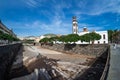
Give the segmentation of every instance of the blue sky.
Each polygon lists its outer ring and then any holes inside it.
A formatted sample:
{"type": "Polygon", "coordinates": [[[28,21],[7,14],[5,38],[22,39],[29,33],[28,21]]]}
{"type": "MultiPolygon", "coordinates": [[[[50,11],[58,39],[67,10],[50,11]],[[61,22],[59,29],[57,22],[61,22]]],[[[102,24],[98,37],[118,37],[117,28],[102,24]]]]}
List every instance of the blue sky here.
{"type": "Polygon", "coordinates": [[[1,21],[9,28],[14,30],[13,31],[18,35],[16,36],[32,36],[30,35],[37,36],[42,35],[47,33],[62,34],[68,34],[72,33],[72,16],[77,16],[79,31],[83,31],[82,30],[83,27],[87,27],[90,31],[96,30],[98,31],[103,30],[116,29],[120,29],[120,0],[0,0],[0,17],[1,21]]]}

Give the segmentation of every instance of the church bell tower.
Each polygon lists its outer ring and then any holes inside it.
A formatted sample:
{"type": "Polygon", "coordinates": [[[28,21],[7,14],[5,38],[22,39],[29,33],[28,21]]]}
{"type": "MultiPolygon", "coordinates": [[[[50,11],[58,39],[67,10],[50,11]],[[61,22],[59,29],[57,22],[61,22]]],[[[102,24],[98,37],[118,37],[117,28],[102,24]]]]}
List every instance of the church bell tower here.
{"type": "Polygon", "coordinates": [[[78,32],[78,22],[77,24],[76,16],[73,16],[72,21],[72,32],[73,34],[77,34],[78,32]]]}

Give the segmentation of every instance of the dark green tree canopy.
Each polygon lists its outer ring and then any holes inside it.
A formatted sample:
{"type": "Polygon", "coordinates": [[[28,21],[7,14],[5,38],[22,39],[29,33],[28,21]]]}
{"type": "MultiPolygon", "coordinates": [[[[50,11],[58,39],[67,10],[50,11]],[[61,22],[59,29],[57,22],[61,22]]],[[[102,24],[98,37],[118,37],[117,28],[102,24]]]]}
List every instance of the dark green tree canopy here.
{"type": "Polygon", "coordinates": [[[85,35],[80,36],[80,39],[83,43],[83,41],[91,43],[89,42],[92,41],[94,43],[95,40],[97,40],[101,39],[101,35],[98,34],[94,32],[90,32],[92,33],[83,34],[85,35]]]}
{"type": "Polygon", "coordinates": [[[50,38],[44,38],[42,39],[38,42],[42,42],[46,43],[50,41],[50,38]]]}
{"type": "Polygon", "coordinates": [[[3,40],[15,41],[19,41],[19,39],[15,37],[14,37],[11,35],[4,33],[1,31],[0,32],[0,39],[3,40]]]}
{"type": "Polygon", "coordinates": [[[77,42],[79,39],[79,35],[77,34],[70,34],[66,36],[67,40],[67,42],[77,42]]]}
{"type": "Polygon", "coordinates": [[[86,42],[90,42],[90,36],[87,32],[87,34],[85,34],[81,36],[80,37],[81,42],[85,41],[86,42]]]}
{"type": "Polygon", "coordinates": [[[94,32],[90,32],[92,33],[89,33],[91,39],[90,40],[92,41],[101,39],[101,35],[98,34],[94,32]]]}
{"type": "Polygon", "coordinates": [[[83,34],[85,35],[80,36],[77,34],[70,34],[59,37],[58,37],[44,38],[39,41],[40,42],[48,43],[49,42],[58,41],[66,43],[70,43],[73,42],[74,43],[80,40],[83,42],[83,41],[88,42],[92,41],[93,43],[96,39],[97,40],[101,39],[101,35],[98,34],[94,32],[90,32],[92,33],[83,34]]]}
{"type": "Polygon", "coordinates": [[[117,42],[115,41],[119,42],[120,38],[119,39],[120,35],[120,31],[118,30],[108,30],[108,40],[111,42],[117,42]]]}

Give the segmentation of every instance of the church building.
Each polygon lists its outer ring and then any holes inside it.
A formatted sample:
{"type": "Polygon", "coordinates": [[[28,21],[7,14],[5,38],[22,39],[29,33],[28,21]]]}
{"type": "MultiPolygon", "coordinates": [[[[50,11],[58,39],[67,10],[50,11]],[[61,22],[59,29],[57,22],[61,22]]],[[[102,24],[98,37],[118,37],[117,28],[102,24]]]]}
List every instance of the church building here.
{"type": "MultiPolygon", "coordinates": [[[[74,34],[78,34],[80,36],[91,32],[87,29],[87,27],[85,27],[84,26],[83,31],[79,32],[78,29],[78,23],[76,17],[74,16],[72,20],[72,33],[74,34]]],[[[101,35],[101,39],[99,40],[95,40],[94,44],[108,44],[108,32],[106,31],[95,31],[96,33],[101,35]]],[[[83,42],[80,41],[76,42],[76,44],[89,44],[89,42],[83,42]]],[[[91,42],[90,42],[91,44],[93,43],[91,42]]]]}

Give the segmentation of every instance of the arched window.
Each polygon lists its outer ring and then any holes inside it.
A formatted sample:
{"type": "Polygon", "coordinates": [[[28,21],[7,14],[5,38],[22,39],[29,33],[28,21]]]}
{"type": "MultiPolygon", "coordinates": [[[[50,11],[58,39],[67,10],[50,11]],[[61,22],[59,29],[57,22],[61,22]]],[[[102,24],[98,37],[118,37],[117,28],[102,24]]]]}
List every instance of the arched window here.
{"type": "Polygon", "coordinates": [[[103,39],[105,39],[105,33],[103,36],[103,39]]]}

